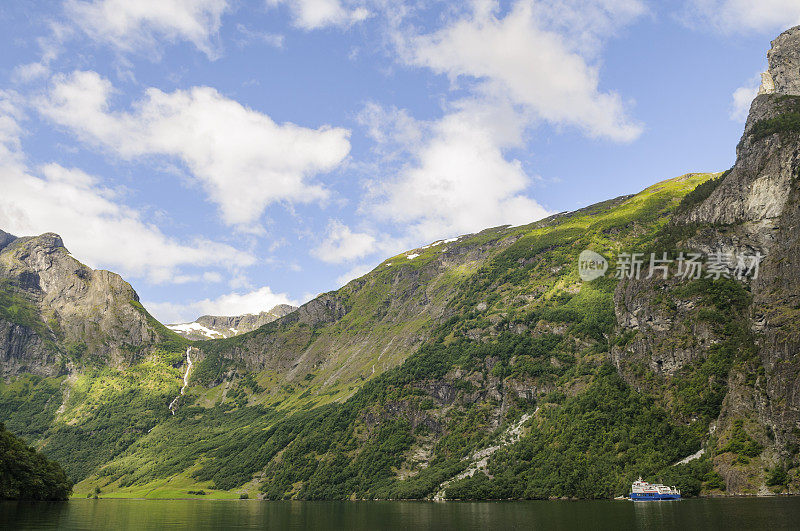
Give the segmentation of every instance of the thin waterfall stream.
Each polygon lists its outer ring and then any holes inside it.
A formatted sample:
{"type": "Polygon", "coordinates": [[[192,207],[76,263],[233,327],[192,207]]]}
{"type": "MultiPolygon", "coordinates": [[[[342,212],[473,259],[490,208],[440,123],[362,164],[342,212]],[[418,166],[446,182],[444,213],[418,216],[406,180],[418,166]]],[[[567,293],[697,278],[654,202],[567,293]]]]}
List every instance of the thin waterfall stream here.
{"type": "Polygon", "coordinates": [[[180,390],[180,394],[170,403],[169,408],[173,416],[175,413],[175,408],[180,397],[184,395],[186,387],[188,386],[188,381],[193,364],[190,356],[190,352],[193,347],[188,347],[186,352],[187,362],[187,366],[185,374],[183,378],[183,385],[180,390]]]}

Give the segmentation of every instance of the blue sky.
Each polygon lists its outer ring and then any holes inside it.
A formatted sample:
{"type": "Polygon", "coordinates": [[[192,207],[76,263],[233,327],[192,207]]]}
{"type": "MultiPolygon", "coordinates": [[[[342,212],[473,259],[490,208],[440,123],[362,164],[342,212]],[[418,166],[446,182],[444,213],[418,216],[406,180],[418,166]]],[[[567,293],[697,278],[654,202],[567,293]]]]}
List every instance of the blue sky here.
{"type": "Polygon", "coordinates": [[[642,189],[657,181],[689,172],[725,170],[733,164],[736,146],[772,37],[800,21],[800,3],[793,0],[565,0],[472,1],[463,3],[368,0],[53,0],[40,2],[3,2],[0,12],[0,228],[17,235],[59,232],[73,255],[92,266],[117,271],[133,284],[148,308],[164,322],[187,321],[203,313],[232,314],[265,310],[279,303],[300,303],[360,275],[390,256],[435,241],[503,224],[520,224],[642,189]]]}

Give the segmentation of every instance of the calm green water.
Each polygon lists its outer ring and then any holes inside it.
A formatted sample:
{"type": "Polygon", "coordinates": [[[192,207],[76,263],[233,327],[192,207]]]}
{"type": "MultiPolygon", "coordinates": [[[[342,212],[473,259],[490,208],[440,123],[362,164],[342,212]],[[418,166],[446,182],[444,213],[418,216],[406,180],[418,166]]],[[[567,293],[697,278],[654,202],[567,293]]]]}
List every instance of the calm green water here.
{"type": "Polygon", "coordinates": [[[452,530],[573,529],[800,529],[800,497],[783,498],[700,499],[666,502],[590,501],[574,502],[535,501],[531,502],[434,503],[420,502],[296,502],[160,500],[75,500],[62,504],[0,502],[0,529],[259,529],[374,530],[383,529],[408,531],[420,529],[452,530]]]}

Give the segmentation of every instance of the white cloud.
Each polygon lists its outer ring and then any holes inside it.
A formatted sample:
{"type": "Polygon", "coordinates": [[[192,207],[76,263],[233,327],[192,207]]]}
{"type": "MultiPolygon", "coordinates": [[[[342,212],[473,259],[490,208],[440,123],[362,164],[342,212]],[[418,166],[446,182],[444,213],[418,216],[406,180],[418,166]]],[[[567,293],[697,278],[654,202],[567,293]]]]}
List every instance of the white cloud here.
{"type": "Polygon", "coordinates": [[[498,225],[530,223],[548,214],[547,210],[528,195],[532,180],[519,161],[510,156],[511,150],[525,148],[527,130],[543,121],[558,126],[574,126],[588,135],[625,143],[640,136],[643,127],[629,118],[619,94],[600,88],[599,59],[604,42],[647,10],[640,0],[517,0],[504,11],[496,0],[475,0],[466,4],[452,4],[444,11],[442,27],[423,35],[404,21],[411,11],[391,8],[387,14],[397,52],[405,63],[448,76],[459,98],[444,104],[445,113],[439,120],[417,121],[402,109],[367,104],[357,118],[376,145],[373,150],[379,161],[366,171],[380,176],[368,184],[369,193],[360,211],[390,227],[394,241],[414,245],[498,225]]]}
{"type": "Polygon", "coordinates": [[[366,8],[362,7],[349,8],[344,6],[340,0],[266,0],[267,7],[275,7],[285,3],[291,9],[295,26],[305,30],[313,30],[331,26],[346,27],[366,19],[370,14],[366,8]]]}
{"type": "Polygon", "coordinates": [[[119,197],[113,190],[103,187],[97,179],[79,170],[65,168],[57,164],[48,164],[39,168],[38,175],[22,170],[19,165],[7,165],[0,162],[0,181],[4,191],[0,198],[0,228],[17,235],[29,235],[50,232],[59,233],[74,256],[94,267],[106,267],[128,276],[145,277],[156,283],[170,281],[180,267],[246,267],[256,262],[253,256],[227,245],[200,238],[187,243],[181,243],[165,235],[154,225],[145,222],[138,213],[119,202],[119,197]]]}
{"type": "Polygon", "coordinates": [[[641,0],[528,0],[541,27],[560,33],[565,38],[570,48],[587,57],[595,57],[602,48],[604,40],[614,35],[622,28],[648,12],[645,2],[641,0]]]}
{"type": "Polygon", "coordinates": [[[792,0],[687,0],[685,18],[689,25],[703,30],[710,28],[723,33],[748,32],[775,32],[785,30],[792,26],[800,24],[800,2],[792,0]]]}
{"type": "Polygon", "coordinates": [[[16,165],[21,162],[20,143],[20,139],[23,132],[18,122],[24,118],[20,103],[21,98],[17,93],[0,90],[0,163],[8,164],[12,159],[16,165]]]}
{"type": "Polygon", "coordinates": [[[370,234],[352,231],[347,225],[337,220],[330,220],[328,225],[325,237],[321,244],[311,251],[312,255],[323,261],[330,263],[340,263],[360,258],[373,253],[376,249],[376,238],[370,234]]]}
{"type": "Polygon", "coordinates": [[[286,293],[273,293],[270,287],[266,286],[246,293],[233,292],[214,299],[203,299],[182,304],[167,302],[143,302],[144,306],[160,321],[164,323],[173,323],[190,322],[202,315],[213,315],[232,316],[246,314],[256,314],[263,311],[267,311],[280,304],[300,305],[298,301],[292,300],[286,293]]]}
{"type": "Polygon", "coordinates": [[[338,263],[385,253],[498,225],[530,223],[550,213],[527,194],[533,181],[521,162],[509,155],[513,149],[525,149],[527,131],[540,121],[577,127],[590,136],[625,142],[635,139],[643,128],[628,118],[619,95],[599,88],[598,56],[605,40],[646,11],[641,0],[519,0],[502,14],[497,1],[475,0],[464,9],[454,4],[444,10],[442,28],[421,35],[403,19],[413,11],[385,6],[394,44],[403,62],[449,76],[459,96],[443,105],[445,113],[439,120],[418,121],[405,110],[368,103],[356,117],[374,143],[375,162],[360,165],[371,178],[359,212],[373,227],[382,223],[382,228],[359,233],[338,222],[330,225],[325,241],[311,254],[326,261],[338,263]]]}
{"type": "Polygon", "coordinates": [[[324,186],[310,181],[313,176],[333,170],[345,159],[350,150],[349,130],[324,126],[314,130],[290,123],[277,124],[269,116],[248,108],[208,87],[199,87],[167,93],[154,88],[147,89],[143,98],[133,104],[130,112],[111,111],[109,100],[114,90],[110,82],[94,72],[77,71],[68,76],[61,75],[54,77],[50,94],[39,102],[39,111],[54,122],[69,128],[85,141],[108,149],[126,159],[150,155],[165,155],[179,158],[203,186],[210,200],[218,205],[224,222],[246,230],[260,230],[255,225],[267,206],[276,202],[305,203],[323,200],[330,194],[324,186]]]}
{"type": "Polygon", "coordinates": [[[521,147],[525,120],[510,104],[490,106],[483,102],[470,100],[458,102],[453,110],[438,121],[420,125],[424,130],[425,140],[413,149],[415,161],[401,169],[397,178],[374,186],[374,196],[367,208],[376,218],[406,227],[406,240],[415,244],[458,235],[502,224],[520,224],[532,222],[548,214],[546,209],[524,194],[531,181],[518,160],[507,160],[504,155],[506,148],[521,147]]]}
{"type": "Polygon", "coordinates": [[[189,242],[180,242],[163,234],[156,226],[145,221],[139,213],[123,204],[117,192],[102,185],[99,179],[77,169],[66,168],[57,164],[46,164],[34,170],[28,168],[20,148],[19,136],[23,133],[17,121],[23,116],[8,94],[0,94],[0,220],[0,228],[19,236],[55,232],[59,233],[74,256],[94,267],[107,267],[126,275],[149,278],[153,282],[171,281],[185,267],[247,267],[255,262],[255,257],[228,245],[197,237],[189,242]]]}
{"type": "Polygon", "coordinates": [[[65,13],[72,24],[94,40],[111,45],[122,51],[147,50],[156,52],[158,40],[163,39],[171,42],[189,41],[211,58],[219,56],[216,47],[210,42],[221,26],[221,16],[229,8],[227,0],[66,0],[65,13]]]}
{"type": "Polygon", "coordinates": [[[285,37],[280,34],[252,30],[242,23],[237,24],[237,30],[241,36],[237,43],[241,48],[253,42],[260,42],[276,48],[283,48],[284,46],[285,37]]]}
{"type": "Polygon", "coordinates": [[[207,283],[217,283],[222,282],[223,278],[222,275],[214,271],[207,271],[201,274],[184,274],[176,275],[171,278],[171,283],[175,284],[196,283],[200,282],[207,283]]]}
{"type": "Polygon", "coordinates": [[[31,63],[19,65],[14,68],[12,72],[12,79],[17,82],[27,83],[45,77],[49,74],[49,68],[44,64],[40,62],[31,63]]]}
{"type": "Polygon", "coordinates": [[[452,79],[466,78],[474,82],[483,94],[498,94],[531,111],[536,117],[554,124],[576,126],[589,135],[624,142],[633,140],[641,134],[642,126],[629,119],[619,94],[599,89],[599,70],[587,60],[597,55],[602,40],[620,26],[626,24],[644,11],[642,3],[632,0],[597,0],[590,2],[517,1],[506,15],[500,19],[496,14],[499,5],[494,1],[482,0],[473,3],[472,11],[431,34],[408,37],[402,40],[403,54],[411,64],[427,67],[435,72],[446,74],[452,79]]]}
{"type": "Polygon", "coordinates": [[[732,96],[732,104],[730,112],[730,118],[735,121],[740,122],[746,121],[752,101],[758,93],[760,82],[760,74],[757,74],[747,82],[748,83],[736,89],[732,96]]]}
{"type": "Polygon", "coordinates": [[[405,152],[419,148],[422,141],[422,124],[411,116],[406,109],[399,109],[395,107],[384,107],[374,102],[368,102],[357,116],[358,122],[366,128],[367,135],[375,142],[373,150],[380,154],[384,160],[391,160],[399,157],[405,152]]]}

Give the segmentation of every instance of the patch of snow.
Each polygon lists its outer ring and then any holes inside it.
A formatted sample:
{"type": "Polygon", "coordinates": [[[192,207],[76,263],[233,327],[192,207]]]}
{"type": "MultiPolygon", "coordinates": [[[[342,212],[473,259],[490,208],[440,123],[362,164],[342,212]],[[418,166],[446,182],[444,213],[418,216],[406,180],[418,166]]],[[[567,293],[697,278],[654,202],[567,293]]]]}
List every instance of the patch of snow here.
{"type": "Polygon", "coordinates": [[[176,332],[183,332],[187,333],[192,332],[198,332],[209,338],[214,338],[222,336],[222,334],[216,331],[203,326],[195,322],[190,323],[185,323],[181,324],[167,325],[168,328],[176,332]]]}
{"type": "Polygon", "coordinates": [[[419,256],[419,254],[418,253],[415,253],[407,255],[407,259],[411,260],[419,256]]]}
{"type": "Polygon", "coordinates": [[[239,331],[236,328],[230,327],[229,330],[230,331],[234,333],[235,334],[239,331]]]}
{"type": "Polygon", "coordinates": [[[427,249],[436,246],[451,243],[456,241],[460,238],[457,237],[455,238],[446,239],[442,240],[438,240],[432,243],[422,247],[419,248],[421,249],[427,249]]]}

